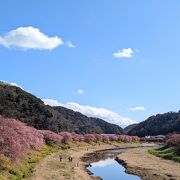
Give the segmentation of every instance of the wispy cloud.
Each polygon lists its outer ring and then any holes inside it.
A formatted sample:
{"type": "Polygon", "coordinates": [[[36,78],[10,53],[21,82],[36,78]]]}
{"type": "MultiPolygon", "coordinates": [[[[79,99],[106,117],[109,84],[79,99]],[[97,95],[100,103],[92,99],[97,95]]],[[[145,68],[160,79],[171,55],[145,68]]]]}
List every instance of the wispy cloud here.
{"type": "Polygon", "coordinates": [[[84,94],[84,90],[80,89],[78,90],[78,94],[84,95],[82,94],[84,94]]]}
{"type": "Polygon", "coordinates": [[[119,59],[126,58],[131,58],[133,55],[133,50],[130,48],[125,48],[121,50],[120,50],[117,52],[113,53],[113,55],[114,57],[119,59]]]}
{"type": "Polygon", "coordinates": [[[51,50],[57,47],[58,46],[63,44],[63,42],[60,38],[56,36],[52,37],[49,37],[41,32],[40,31],[38,28],[36,28],[29,26],[31,27],[20,27],[14,30],[12,30],[8,32],[3,36],[0,37],[0,45],[1,45],[8,48],[14,47],[16,48],[20,48],[25,50],[30,49],[47,50],[51,50]]]}
{"type": "Polygon", "coordinates": [[[66,44],[67,47],[72,48],[76,48],[76,47],[72,42],[68,41],[66,44]]]}
{"type": "Polygon", "coordinates": [[[147,109],[144,107],[139,106],[139,107],[128,108],[129,111],[145,111],[147,109]]]}
{"type": "Polygon", "coordinates": [[[73,102],[69,102],[65,104],[61,103],[56,100],[50,99],[43,99],[43,100],[46,105],[55,106],[62,106],[68,108],[86,115],[90,117],[97,117],[103,119],[108,122],[111,123],[116,124],[121,126],[125,126],[131,124],[136,123],[136,121],[132,120],[129,118],[124,117],[115,112],[112,111],[104,108],[99,108],[91,106],[87,106],[81,105],[77,103],[73,102]]]}
{"type": "Polygon", "coordinates": [[[81,89],[79,89],[75,91],[72,91],[72,94],[78,95],[82,95],[85,94],[85,90],[81,89]]]}

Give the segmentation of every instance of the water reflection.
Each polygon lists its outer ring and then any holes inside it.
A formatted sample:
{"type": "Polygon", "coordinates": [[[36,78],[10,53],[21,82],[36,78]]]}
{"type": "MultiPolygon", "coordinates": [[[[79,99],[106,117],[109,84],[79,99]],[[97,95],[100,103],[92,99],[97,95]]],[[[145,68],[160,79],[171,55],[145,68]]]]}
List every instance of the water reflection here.
{"type": "Polygon", "coordinates": [[[97,162],[91,163],[91,165],[93,168],[100,167],[100,168],[103,167],[114,164],[115,163],[114,159],[109,159],[109,158],[105,160],[101,160],[97,162]]]}
{"type": "Polygon", "coordinates": [[[89,167],[88,166],[88,170],[90,170],[94,175],[95,176],[99,176],[104,180],[140,180],[140,178],[138,176],[132,175],[125,173],[125,171],[124,167],[117,162],[113,159],[105,159],[107,160],[103,160],[96,162],[95,162],[91,164],[93,166],[89,167]]]}
{"type": "Polygon", "coordinates": [[[90,163],[97,162],[101,160],[112,159],[114,158],[119,154],[124,151],[124,149],[116,148],[118,149],[104,150],[98,151],[94,153],[90,153],[83,157],[82,160],[88,163],[90,163]]]}
{"type": "Polygon", "coordinates": [[[96,152],[97,153],[88,154],[88,156],[83,158],[85,161],[91,164],[92,165],[86,168],[95,176],[98,176],[102,178],[104,180],[139,180],[141,179],[137,176],[128,174],[125,172],[125,168],[117,162],[117,161],[113,159],[124,150],[121,149],[115,149],[111,150],[108,150],[96,152]]]}

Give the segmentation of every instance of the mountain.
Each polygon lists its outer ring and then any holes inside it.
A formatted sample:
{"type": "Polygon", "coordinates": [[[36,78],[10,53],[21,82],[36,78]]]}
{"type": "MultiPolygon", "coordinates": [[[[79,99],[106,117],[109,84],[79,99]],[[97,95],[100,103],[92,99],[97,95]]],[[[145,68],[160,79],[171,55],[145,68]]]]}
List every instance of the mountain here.
{"type": "Polygon", "coordinates": [[[150,117],[146,120],[138,124],[129,131],[128,130],[128,135],[135,135],[139,136],[154,135],[165,135],[171,133],[180,133],[180,112],[167,112],[169,113],[159,114],[155,115],[157,116],[152,116],[150,117]]]}
{"type": "Polygon", "coordinates": [[[138,124],[132,124],[128,126],[123,129],[126,134],[136,126],[138,124]]]}
{"type": "Polygon", "coordinates": [[[108,123],[101,119],[95,118],[90,118],[82,114],[68,109],[63,107],[52,107],[45,105],[42,100],[25,91],[18,87],[10,85],[6,83],[0,82],[0,115],[20,120],[25,123],[38,129],[46,129],[51,130],[55,132],[66,131],[70,132],[75,131],[79,133],[99,133],[110,134],[108,133],[117,134],[123,134],[123,129],[116,125],[108,123]]]}
{"type": "Polygon", "coordinates": [[[74,125],[74,128],[78,130],[79,132],[84,133],[88,133],[92,131],[93,132],[95,131],[104,133],[109,134],[123,134],[123,129],[116,125],[108,123],[105,121],[101,119],[92,117],[88,117],[84,115],[79,112],[76,112],[72,110],[68,109],[64,107],[58,106],[52,108],[57,111],[63,115],[63,117],[67,119],[70,123],[74,125]]]}
{"type": "Polygon", "coordinates": [[[20,120],[38,129],[50,129],[54,131],[58,131],[62,130],[66,128],[70,128],[66,119],[64,119],[62,115],[50,108],[44,105],[43,101],[42,101],[29,93],[28,93],[24,91],[18,87],[9,85],[4,83],[0,83],[0,115],[4,115],[4,116],[20,120]]]}

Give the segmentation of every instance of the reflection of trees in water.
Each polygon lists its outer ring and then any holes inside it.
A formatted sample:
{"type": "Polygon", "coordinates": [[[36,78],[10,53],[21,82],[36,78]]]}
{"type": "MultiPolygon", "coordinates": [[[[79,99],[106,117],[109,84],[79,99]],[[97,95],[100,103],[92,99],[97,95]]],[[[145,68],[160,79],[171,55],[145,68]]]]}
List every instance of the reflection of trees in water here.
{"type": "Polygon", "coordinates": [[[108,158],[114,158],[123,151],[121,149],[117,149],[115,150],[109,150],[97,151],[93,153],[90,153],[83,157],[82,158],[83,161],[89,163],[98,162],[96,161],[104,160],[108,158]]]}

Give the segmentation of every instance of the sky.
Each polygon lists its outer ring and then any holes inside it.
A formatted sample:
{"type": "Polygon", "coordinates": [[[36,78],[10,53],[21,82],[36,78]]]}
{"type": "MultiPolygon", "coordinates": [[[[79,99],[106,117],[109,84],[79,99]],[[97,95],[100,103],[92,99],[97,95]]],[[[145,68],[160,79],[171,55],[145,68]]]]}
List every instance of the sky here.
{"type": "Polygon", "coordinates": [[[180,86],[178,79],[180,75],[179,66],[180,68],[180,15],[179,11],[180,7],[180,0],[153,0],[149,1],[139,0],[93,0],[89,1],[85,0],[78,0],[74,1],[52,0],[40,1],[34,0],[29,1],[19,0],[2,0],[0,8],[0,80],[16,84],[25,90],[44,100],[45,104],[56,105],[61,105],[84,113],[90,116],[100,117],[110,122],[123,126],[136,122],[140,122],[155,114],[179,110],[180,86]]]}

